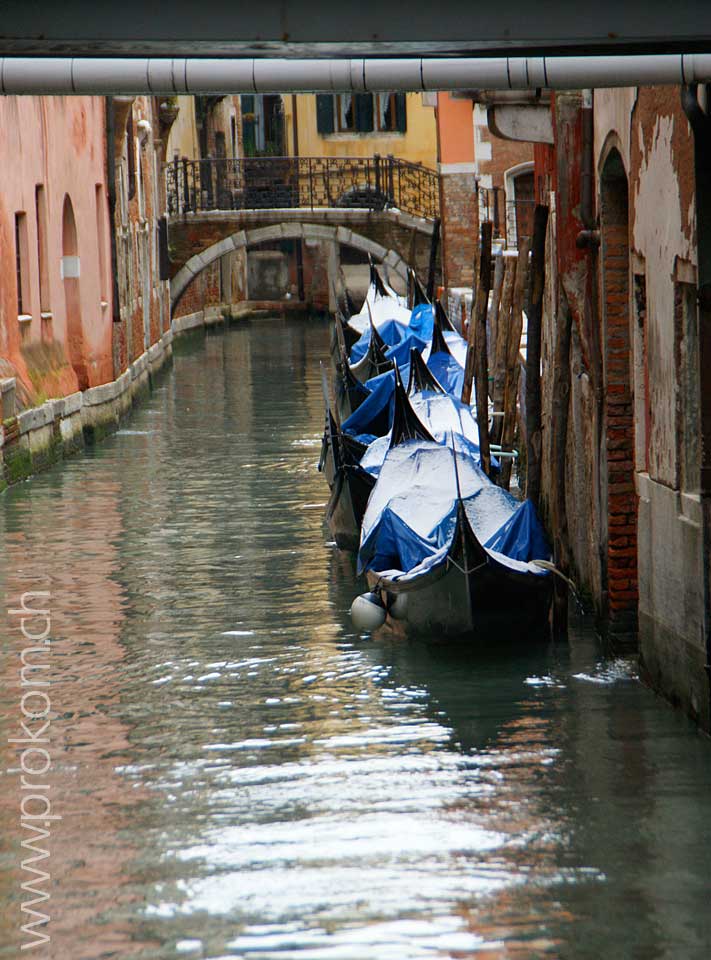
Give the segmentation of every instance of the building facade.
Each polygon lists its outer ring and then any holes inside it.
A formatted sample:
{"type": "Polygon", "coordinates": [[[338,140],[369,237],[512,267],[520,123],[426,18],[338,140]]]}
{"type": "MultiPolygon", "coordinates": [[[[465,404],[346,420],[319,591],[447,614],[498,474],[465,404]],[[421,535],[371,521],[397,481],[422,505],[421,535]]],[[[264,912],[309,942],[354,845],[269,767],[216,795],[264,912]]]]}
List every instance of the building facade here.
{"type": "Polygon", "coordinates": [[[0,97],[0,167],[4,172],[0,196],[0,377],[15,378],[18,404],[29,407],[51,396],[62,396],[112,379],[112,300],[111,239],[105,161],[105,106],[101,97],[0,97]]]}
{"type": "Polygon", "coordinates": [[[547,296],[543,335],[543,445],[544,505],[559,560],[592,603],[603,631],[621,649],[639,649],[642,671],[652,685],[708,729],[710,714],[708,657],[709,605],[704,569],[710,546],[704,527],[705,495],[701,487],[702,405],[711,385],[700,359],[698,287],[698,230],[695,191],[694,138],[677,88],[634,88],[558,94],[552,106],[554,143],[536,145],[537,198],[551,207],[547,296]]]}

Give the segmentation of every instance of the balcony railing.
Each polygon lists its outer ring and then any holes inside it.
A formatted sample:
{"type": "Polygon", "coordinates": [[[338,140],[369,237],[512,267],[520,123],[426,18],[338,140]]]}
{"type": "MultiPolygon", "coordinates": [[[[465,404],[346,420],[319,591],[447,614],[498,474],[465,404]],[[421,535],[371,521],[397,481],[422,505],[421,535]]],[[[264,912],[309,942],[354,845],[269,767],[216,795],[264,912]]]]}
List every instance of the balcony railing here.
{"type": "Polygon", "coordinates": [[[396,209],[420,218],[435,220],[439,215],[439,176],[434,170],[390,156],[376,156],[369,158],[269,157],[232,159],[212,158],[200,160],[177,159],[165,165],[168,214],[174,216],[210,211],[270,209],[295,207],[309,209],[340,207],[375,210],[396,209]]]}

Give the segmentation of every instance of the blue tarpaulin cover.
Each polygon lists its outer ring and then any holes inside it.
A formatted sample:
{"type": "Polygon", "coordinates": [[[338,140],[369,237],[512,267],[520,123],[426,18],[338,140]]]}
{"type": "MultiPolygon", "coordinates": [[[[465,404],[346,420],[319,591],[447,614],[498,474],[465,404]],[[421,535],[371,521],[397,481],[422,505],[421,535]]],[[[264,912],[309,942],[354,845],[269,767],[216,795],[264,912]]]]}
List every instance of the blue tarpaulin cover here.
{"type": "MultiPolygon", "coordinates": [[[[389,347],[396,345],[402,341],[408,334],[409,330],[409,326],[394,320],[388,320],[378,328],[378,332],[385,344],[389,347]]],[[[350,353],[350,360],[353,365],[366,354],[370,343],[371,335],[371,329],[369,325],[359,339],[353,346],[350,353]]]]}
{"type": "Polygon", "coordinates": [[[456,466],[452,449],[429,441],[410,440],[388,451],[363,519],[358,565],[360,571],[373,570],[390,577],[413,578],[446,561],[456,527],[458,491],[462,497],[469,522],[479,541],[494,554],[496,560],[515,569],[538,575],[547,575],[545,571],[527,565],[531,559],[549,559],[550,553],[531,503],[519,503],[511,494],[492,483],[471,457],[457,457],[456,466]]]}
{"type": "Polygon", "coordinates": [[[464,375],[464,367],[452,356],[444,352],[437,352],[428,358],[427,365],[435,377],[447,392],[456,397],[461,397],[464,375]]]}
{"type": "MultiPolygon", "coordinates": [[[[401,319],[389,319],[377,325],[378,333],[388,347],[396,347],[408,338],[414,338],[410,345],[422,350],[431,341],[434,323],[434,308],[428,304],[420,304],[412,310],[408,323],[404,323],[401,319]]],[[[371,331],[369,324],[351,350],[350,357],[351,363],[355,363],[363,357],[367,351],[370,343],[371,331]]],[[[402,350],[397,357],[398,363],[405,362],[409,353],[409,349],[406,358],[401,361],[402,350]]],[[[392,358],[393,354],[388,350],[388,358],[392,358]]]]}
{"type": "Polygon", "coordinates": [[[536,513],[535,508],[530,500],[524,500],[510,519],[483,545],[488,549],[515,559],[527,562],[533,559],[547,559],[550,554],[550,549],[544,532],[536,513]]]}

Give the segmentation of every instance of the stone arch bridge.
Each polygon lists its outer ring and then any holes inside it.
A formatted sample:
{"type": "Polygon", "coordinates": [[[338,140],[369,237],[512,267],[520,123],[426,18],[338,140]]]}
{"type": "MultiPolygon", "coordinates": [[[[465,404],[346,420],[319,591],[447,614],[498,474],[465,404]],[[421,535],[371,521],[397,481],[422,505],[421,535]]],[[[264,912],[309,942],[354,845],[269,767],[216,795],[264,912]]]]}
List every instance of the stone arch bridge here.
{"type": "Polygon", "coordinates": [[[389,270],[406,280],[408,266],[412,266],[421,277],[427,277],[439,222],[439,177],[435,171],[393,159],[263,158],[252,160],[176,161],[166,165],[170,292],[172,309],[196,276],[217,259],[231,252],[281,240],[304,239],[349,246],[388,266],[389,270]]]}

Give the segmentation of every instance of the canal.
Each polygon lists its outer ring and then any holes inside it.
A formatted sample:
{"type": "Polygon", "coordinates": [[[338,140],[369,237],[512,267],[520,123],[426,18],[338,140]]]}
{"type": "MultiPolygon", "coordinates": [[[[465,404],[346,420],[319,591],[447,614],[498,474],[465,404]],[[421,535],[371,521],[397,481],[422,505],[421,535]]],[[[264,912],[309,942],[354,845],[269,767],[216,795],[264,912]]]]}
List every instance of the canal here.
{"type": "MultiPolygon", "coordinates": [[[[41,753],[26,759],[27,781],[52,806],[42,843],[49,899],[33,907],[49,915],[51,943],[33,953],[54,958],[282,958],[350,960],[439,957],[706,958],[711,940],[711,744],[638,682],[632,663],[604,658],[590,628],[575,622],[569,643],[510,650],[502,636],[484,652],[355,635],[347,611],[356,592],[352,562],[329,543],[322,517],[328,488],[316,470],[323,419],[319,363],[327,357],[328,332],[323,321],[261,321],[176,341],[174,364],[115,437],[0,496],[0,585],[8,606],[0,614],[3,638],[0,919],[0,958],[19,957],[29,874],[19,842],[39,835],[22,818],[21,747],[6,742],[40,726],[21,712],[20,659],[29,642],[14,612],[26,590],[46,590],[52,642],[37,654],[46,664],[51,766],[44,771],[41,753]]],[[[42,713],[38,695],[25,708],[42,713]]]]}

